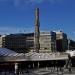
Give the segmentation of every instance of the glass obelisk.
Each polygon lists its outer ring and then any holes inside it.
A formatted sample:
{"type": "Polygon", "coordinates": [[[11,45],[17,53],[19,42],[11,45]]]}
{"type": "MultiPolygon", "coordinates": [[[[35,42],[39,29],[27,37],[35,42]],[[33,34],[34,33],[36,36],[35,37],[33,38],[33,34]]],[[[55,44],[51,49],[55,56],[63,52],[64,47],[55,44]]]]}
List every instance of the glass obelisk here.
{"type": "Polygon", "coordinates": [[[40,33],[39,28],[40,25],[39,20],[39,8],[36,8],[35,11],[35,25],[34,38],[34,52],[35,50],[38,54],[39,52],[40,47],[39,40],[40,33]]]}

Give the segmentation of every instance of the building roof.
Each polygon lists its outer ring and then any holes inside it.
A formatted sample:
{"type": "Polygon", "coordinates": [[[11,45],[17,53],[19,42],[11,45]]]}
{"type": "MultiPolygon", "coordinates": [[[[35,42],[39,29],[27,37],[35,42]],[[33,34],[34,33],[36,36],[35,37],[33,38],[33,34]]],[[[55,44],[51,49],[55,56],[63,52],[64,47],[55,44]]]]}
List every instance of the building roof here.
{"type": "Polygon", "coordinates": [[[11,57],[16,56],[16,57],[20,56],[24,56],[26,54],[22,53],[18,53],[9,49],[5,48],[0,48],[0,56],[6,57],[4,56],[8,57],[6,56],[11,57]]]}
{"type": "Polygon", "coordinates": [[[0,48],[0,54],[1,58],[0,56],[0,62],[13,61],[37,61],[50,60],[64,60],[68,59],[68,55],[67,54],[53,53],[42,53],[30,52],[25,54],[23,53],[17,53],[11,50],[4,48],[0,48]]]}
{"type": "Polygon", "coordinates": [[[16,54],[17,53],[13,51],[5,48],[0,48],[0,56],[7,56],[16,54]]]}

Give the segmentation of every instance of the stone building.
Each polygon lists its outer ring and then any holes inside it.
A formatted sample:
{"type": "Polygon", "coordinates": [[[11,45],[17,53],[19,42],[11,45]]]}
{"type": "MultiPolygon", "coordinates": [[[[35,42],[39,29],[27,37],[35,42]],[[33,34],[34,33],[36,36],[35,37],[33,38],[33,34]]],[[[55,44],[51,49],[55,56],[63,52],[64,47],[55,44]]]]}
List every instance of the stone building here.
{"type": "Polygon", "coordinates": [[[55,32],[40,32],[40,52],[51,52],[56,51],[56,36],[55,32]]]}

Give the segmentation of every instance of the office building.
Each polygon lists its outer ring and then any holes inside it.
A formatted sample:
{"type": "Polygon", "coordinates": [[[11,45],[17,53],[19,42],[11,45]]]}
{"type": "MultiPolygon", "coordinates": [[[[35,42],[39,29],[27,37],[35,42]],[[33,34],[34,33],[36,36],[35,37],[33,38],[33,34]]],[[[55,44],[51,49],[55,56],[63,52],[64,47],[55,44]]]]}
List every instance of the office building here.
{"type": "Polygon", "coordinates": [[[34,38],[33,37],[34,34],[32,33],[28,33],[26,34],[13,34],[7,35],[3,37],[2,38],[2,46],[3,48],[7,48],[15,51],[21,53],[21,52],[24,53],[29,51],[33,46],[34,39],[33,41],[34,38]]]}
{"type": "Polygon", "coordinates": [[[0,49],[2,46],[2,36],[0,34],[0,49]]]}
{"type": "Polygon", "coordinates": [[[62,52],[67,50],[68,48],[68,43],[67,38],[67,34],[63,33],[65,32],[59,31],[54,32],[56,33],[56,45],[57,51],[58,51],[62,52]]]}
{"type": "Polygon", "coordinates": [[[56,36],[55,32],[40,32],[40,52],[55,52],[56,50],[56,36]]]}
{"type": "Polygon", "coordinates": [[[71,40],[68,40],[68,49],[71,50],[75,50],[75,41],[71,40]]]}
{"type": "MultiPolygon", "coordinates": [[[[32,51],[34,51],[34,33],[27,33],[25,34],[13,34],[7,35],[3,37],[2,38],[2,46],[3,48],[7,48],[13,50],[17,52],[23,52],[21,53],[32,51]]],[[[40,32],[39,43],[40,47],[39,52],[49,52],[56,51],[56,34],[53,32],[40,32]]]]}

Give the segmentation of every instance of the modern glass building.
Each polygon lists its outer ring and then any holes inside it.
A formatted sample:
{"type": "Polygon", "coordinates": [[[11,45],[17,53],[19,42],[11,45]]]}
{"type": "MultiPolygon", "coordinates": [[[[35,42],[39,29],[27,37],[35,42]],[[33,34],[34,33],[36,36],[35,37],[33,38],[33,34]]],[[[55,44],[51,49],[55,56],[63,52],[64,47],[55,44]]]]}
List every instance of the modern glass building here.
{"type": "Polygon", "coordinates": [[[28,33],[26,34],[13,34],[7,35],[3,37],[2,38],[2,46],[3,48],[7,48],[19,53],[25,53],[29,51],[29,50],[33,48],[34,38],[33,36],[35,35],[32,33],[28,33]]]}
{"type": "MultiPolygon", "coordinates": [[[[20,53],[25,53],[31,51],[35,50],[34,49],[34,33],[30,33],[22,34],[24,33],[20,34],[12,34],[0,37],[0,47],[7,48],[20,53]]],[[[64,51],[68,49],[67,35],[64,33],[60,31],[55,31],[57,32],[52,31],[50,32],[40,32],[39,41],[40,45],[40,49],[39,52],[51,52],[60,51],[64,51]]]]}
{"type": "Polygon", "coordinates": [[[60,31],[56,31],[56,43],[57,51],[58,51],[62,52],[67,50],[68,48],[68,43],[67,38],[67,34],[63,33],[65,32],[60,31]]]}

